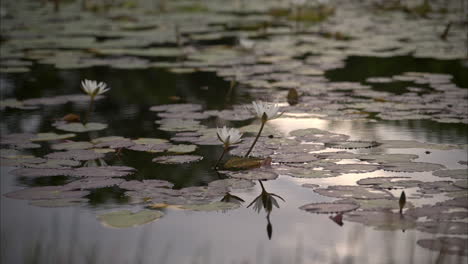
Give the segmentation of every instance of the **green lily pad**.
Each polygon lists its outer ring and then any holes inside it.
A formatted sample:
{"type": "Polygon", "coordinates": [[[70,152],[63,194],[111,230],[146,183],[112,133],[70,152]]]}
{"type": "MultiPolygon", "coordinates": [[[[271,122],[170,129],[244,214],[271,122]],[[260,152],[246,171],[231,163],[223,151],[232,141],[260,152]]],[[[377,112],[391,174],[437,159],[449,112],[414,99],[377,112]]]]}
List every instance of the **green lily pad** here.
{"type": "Polygon", "coordinates": [[[409,162],[414,159],[418,158],[418,155],[410,154],[367,154],[363,155],[359,155],[355,158],[362,160],[385,164],[386,163],[394,163],[409,162]]]}
{"type": "Polygon", "coordinates": [[[290,135],[296,137],[296,139],[311,142],[319,142],[324,143],[342,141],[349,139],[349,136],[341,134],[337,134],[333,133],[327,131],[314,128],[309,128],[307,129],[301,129],[290,132],[290,135]]]}
{"type": "Polygon", "coordinates": [[[362,179],[357,182],[357,184],[362,185],[372,185],[373,187],[377,187],[383,189],[393,189],[398,187],[403,188],[407,188],[416,187],[423,182],[416,180],[407,180],[411,177],[374,177],[372,178],[368,178],[362,179]]]}
{"type": "Polygon", "coordinates": [[[394,213],[389,211],[356,211],[345,215],[345,219],[352,222],[356,222],[361,223],[367,226],[371,226],[378,230],[403,230],[414,229],[417,225],[415,219],[410,216],[402,215],[398,213],[394,213]]]}
{"type": "Polygon", "coordinates": [[[324,147],[343,149],[350,149],[369,148],[376,147],[381,144],[380,143],[373,141],[334,141],[330,142],[326,142],[324,147]]]}
{"type": "Polygon", "coordinates": [[[67,142],[55,144],[51,145],[51,148],[55,150],[69,150],[84,149],[88,149],[93,147],[93,145],[92,143],[83,141],[77,142],[70,141],[72,142],[67,142]]]}
{"type": "Polygon", "coordinates": [[[322,195],[330,197],[342,198],[365,199],[395,199],[395,197],[389,192],[385,190],[377,189],[366,188],[359,186],[346,186],[334,185],[329,187],[325,189],[325,188],[314,189],[314,191],[322,195]]]}
{"type": "Polygon", "coordinates": [[[359,205],[352,203],[310,203],[312,204],[307,204],[300,207],[299,208],[299,209],[304,210],[311,213],[342,213],[351,211],[355,210],[359,208],[359,205]]]}
{"type": "Polygon", "coordinates": [[[197,146],[196,145],[178,144],[180,145],[175,145],[166,150],[169,152],[172,152],[182,154],[194,152],[197,148],[197,146]]]}
{"type": "Polygon", "coordinates": [[[87,203],[89,199],[79,198],[70,198],[66,199],[61,199],[41,200],[34,200],[29,203],[31,205],[39,207],[53,208],[64,207],[68,207],[81,206],[87,203]]]}
{"type": "Polygon", "coordinates": [[[58,168],[75,167],[80,165],[81,164],[79,161],[71,160],[50,159],[48,159],[43,163],[33,163],[27,162],[23,165],[26,167],[33,168],[58,168]]]}
{"type": "Polygon", "coordinates": [[[273,180],[277,178],[279,176],[275,172],[258,169],[252,169],[254,170],[238,171],[220,171],[220,173],[222,173],[234,178],[250,180],[273,180]]]}
{"type": "Polygon", "coordinates": [[[440,177],[448,177],[456,179],[467,179],[468,177],[468,169],[455,169],[451,170],[441,170],[433,172],[433,175],[440,177]]]}
{"type": "Polygon", "coordinates": [[[181,209],[196,211],[224,211],[229,210],[236,209],[240,207],[240,205],[236,203],[226,202],[211,202],[213,203],[203,204],[199,204],[185,205],[181,206],[181,209]]]}
{"type": "Polygon", "coordinates": [[[80,123],[69,123],[58,125],[56,128],[60,130],[72,132],[80,133],[92,131],[97,131],[102,130],[107,128],[107,124],[98,123],[94,123],[92,122],[90,123],[84,124],[84,125],[80,123]]]}
{"type": "Polygon", "coordinates": [[[229,179],[225,179],[217,180],[213,181],[208,184],[209,187],[222,188],[227,188],[231,190],[247,189],[255,186],[255,184],[253,181],[249,180],[232,178],[227,178],[229,179]]]}
{"type": "Polygon", "coordinates": [[[76,136],[76,134],[65,134],[47,133],[40,133],[30,139],[30,140],[34,142],[41,141],[49,141],[66,139],[71,138],[76,136]]]}
{"type": "Polygon", "coordinates": [[[158,163],[165,164],[179,164],[195,162],[202,160],[203,158],[202,156],[194,155],[178,155],[174,156],[163,156],[155,158],[151,161],[158,163]]]}
{"type": "Polygon", "coordinates": [[[102,158],[104,157],[104,154],[95,152],[96,151],[90,150],[70,150],[66,151],[58,152],[53,152],[46,155],[45,157],[51,159],[68,159],[80,161],[88,160],[92,160],[102,158]]]}
{"type": "Polygon", "coordinates": [[[383,165],[383,169],[388,171],[399,172],[419,172],[432,171],[439,170],[445,168],[445,166],[438,164],[419,162],[403,162],[401,163],[388,163],[383,165]]]}
{"type": "Polygon", "coordinates": [[[249,169],[258,168],[264,165],[265,159],[260,158],[246,157],[233,157],[226,162],[223,167],[226,169],[231,170],[244,170],[249,169]]]}
{"type": "Polygon", "coordinates": [[[102,214],[97,217],[100,222],[106,227],[119,228],[125,228],[134,227],[149,223],[154,221],[162,217],[164,213],[154,210],[142,210],[138,212],[133,212],[129,210],[121,210],[123,211],[118,211],[102,214]]]}
{"type": "Polygon", "coordinates": [[[9,198],[27,200],[43,200],[58,199],[79,198],[84,197],[90,193],[87,191],[70,191],[65,189],[60,186],[45,186],[43,187],[33,187],[7,193],[5,196],[9,198]]]}
{"type": "Polygon", "coordinates": [[[139,139],[132,140],[135,144],[148,145],[159,145],[168,143],[168,140],[164,139],[154,138],[137,138],[139,139]]]}

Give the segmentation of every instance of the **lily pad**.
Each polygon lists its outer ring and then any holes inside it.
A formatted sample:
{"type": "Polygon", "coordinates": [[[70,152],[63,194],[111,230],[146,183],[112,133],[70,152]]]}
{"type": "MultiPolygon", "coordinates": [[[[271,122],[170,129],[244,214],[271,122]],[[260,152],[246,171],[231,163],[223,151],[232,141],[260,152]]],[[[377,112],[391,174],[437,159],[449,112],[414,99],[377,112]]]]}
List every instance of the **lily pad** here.
{"type": "Polygon", "coordinates": [[[62,186],[46,186],[42,187],[33,187],[7,193],[5,196],[9,198],[27,200],[40,200],[59,199],[76,198],[80,198],[85,196],[90,193],[87,191],[70,191],[62,188],[62,186]]]}
{"type": "Polygon", "coordinates": [[[51,145],[51,148],[57,150],[69,150],[84,149],[88,149],[93,147],[93,145],[92,143],[83,141],[79,142],[70,141],[72,142],[67,142],[55,144],[51,145]]]}
{"type": "Polygon", "coordinates": [[[278,176],[279,175],[271,171],[262,170],[258,169],[252,169],[254,170],[238,171],[219,171],[222,173],[234,178],[250,180],[273,180],[277,178],[278,176]]]}
{"type": "Polygon", "coordinates": [[[325,143],[325,147],[341,149],[350,149],[369,148],[376,147],[381,144],[375,141],[332,141],[330,142],[325,143]]]}
{"type": "Polygon", "coordinates": [[[89,199],[79,198],[70,198],[66,199],[61,199],[41,200],[34,200],[29,203],[31,205],[39,207],[53,208],[64,207],[68,207],[81,206],[87,203],[89,199]]]}
{"type": "Polygon", "coordinates": [[[197,146],[196,145],[178,144],[180,145],[175,145],[167,149],[168,152],[172,152],[180,154],[190,153],[195,151],[197,148],[197,146]]]}
{"type": "Polygon", "coordinates": [[[65,131],[80,133],[93,131],[97,131],[102,130],[107,128],[107,124],[89,122],[91,123],[84,124],[84,125],[80,123],[67,123],[56,126],[57,129],[65,131]]]}
{"type": "Polygon", "coordinates": [[[151,161],[158,163],[165,164],[179,164],[195,162],[202,160],[203,158],[202,156],[194,155],[178,155],[174,156],[163,156],[155,158],[151,161]]]}
{"type": "Polygon", "coordinates": [[[159,112],[191,112],[198,111],[202,110],[202,106],[198,104],[168,104],[164,105],[154,106],[150,108],[150,111],[159,112]]]}
{"type": "Polygon", "coordinates": [[[350,138],[349,137],[349,136],[341,134],[337,134],[333,133],[327,131],[314,128],[309,128],[307,129],[301,129],[290,132],[290,135],[296,137],[296,139],[311,142],[319,142],[324,143],[340,141],[344,141],[350,138]]]}
{"type": "Polygon", "coordinates": [[[123,211],[118,211],[102,214],[97,217],[100,222],[106,227],[119,228],[126,228],[139,226],[145,224],[152,222],[157,219],[161,218],[165,214],[161,212],[154,210],[142,210],[138,212],[133,212],[129,210],[121,210],[123,211]]]}
{"type": "Polygon", "coordinates": [[[167,181],[162,180],[158,180],[152,179],[154,180],[150,180],[136,181],[137,180],[126,181],[122,182],[119,186],[120,188],[128,190],[132,190],[136,191],[140,190],[156,188],[171,188],[175,185],[167,181]]]}
{"type": "Polygon", "coordinates": [[[409,181],[410,177],[371,177],[373,178],[368,178],[362,179],[357,182],[357,184],[362,185],[371,185],[375,188],[376,187],[384,189],[394,189],[398,187],[403,188],[407,188],[416,187],[423,182],[416,180],[410,180],[409,181]]]}
{"type": "Polygon", "coordinates": [[[361,223],[367,226],[371,226],[378,230],[403,230],[414,229],[417,225],[415,219],[409,216],[399,214],[388,211],[355,211],[345,215],[345,219],[352,222],[356,222],[361,223]]]}
{"type": "Polygon", "coordinates": [[[418,172],[433,171],[445,168],[445,166],[438,164],[419,162],[404,162],[400,163],[388,163],[383,165],[383,169],[388,171],[399,172],[418,172]]]}
{"type": "Polygon", "coordinates": [[[315,170],[311,168],[303,168],[286,166],[283,166],[277,171],[281,174],[285,174],[289,175],[293,177],[302,178],[318,178],[335,177],[341,175],[338,173],[332,172],[328,170],[315,170]]]}
{"type": "Polygon", "coordinates": [[[224,211],[229,210],[236,209],[240,207],[240,205],[236,203],[226,202],[211,202],[213,203],[203,204],[198,204],[184,205],[180,207],[182,209],[196,211],[224,211]]]}
{"type": "Polygon", "coordinates": [[[324,188],[314,189],[314,191],[322,195],[330,197],[342,198],[365,199],[395,199],[395,197],[389,192],[385,190],[366,188],[359,186],[345,186],[337,185],[335,186],[330,186],[324,190],[324,188]]]}
{"type": "Polygon", "coordinates": [[[342,213],[351,211],[355,210],[359,208],[359,205],[352,203],[310,203],[312,204],[307,204],[300,207],[299,208],[299,209],[304,210],[311,213],[342,213]]]}
{"type": "Polygon", "coordinates": [[[208,186],[218,188],[226,188],[232,190],[246,189],[251,188],[255,186],[255,184],[253,181],[249,180],[233,178],[230,178],[226,179],[216,180],[209,183],[208,186]]]}
{"type": "Polygon", "coordinates": [[[418,158],[418,155],[410,154],[367,154],[363,155],[358,155],[357,158],[361,160],[384,164],[389,163],[402,163],[409,162],[414,159],[418,158]]]}
{"type": "Polygon", "coordinates": [[[104,178],[98,177],[96,178],[86,178],[74,181],[67,184],[62,187],[65,189],[73,190],[77,189],[81,190],[86,189],[93,189],[106,187],[115,186],[125,181],[123,179],[111,178],[104,178]]]}
{"type": "Polygon", "coordinates": [[[68,150],[70,151],[57,152],[53,152],[46,155],[45,157],[51,159],[68,159],[80,161],[99,159],[104,157],[104,154],[95,152],[96,151],[90,150],[68,150]]]}
{"type": "Polygon", "coordinates": [[[382,145],[380,147],[387,149],[392,148],[406,148],[404,149],[411,148],[431,149],[438,150],[445,150],[460,149],[464,147],[461,145],[438,144],[426,143],[424,143],[416,141],[394,140],[383,140],[382,142],[381,140],[382,145]]]}
{"type": "Polygon", "coordinates": [[[49,141],[65,139],[71,138],[76,136],[76,134],[65,134],[47,133],[40,133],[33,137],[29,139],[32,141],[49,141]]]}
{"type": "Polygon", "coordinates": [[[159,145],[168,143],[168,140],[164,139],[156,138],[139,138],[132,141],[136,144],[147,145],[159,145]]]}
{"type": "Polygon", "coordinates": [[[226,162],[223,167],[226,169],[231,170],[244,170],[249,169],[258,168],[264,165],[265,163],[265,159],[260,158],[246,157],[233,157],[226,162]]]}
{"type": "Polygon", "coordinates": [[[440,177],[448,177],[456,179],[468,179],[468,169],[454,169],[452,170],[441,170],[433,172],[433,175],[440,177]]]}
{"type": "Polygon", "coordinates": [[[22,164],[26,167],[33,168],[60,168],[75,167],[80,165],[81,164],[79,161],[71,160],[50,159],[49,159],[43,161],[46,161],[42,163],[35,163],[27,162],[24,164],[22,164]]]}
{"type": "Polygon", "coordinates": [[[197,131],[201,129],[205,128],[205,126],[200,124],[200,122],[196,120],[186,119],[164,119],[160,120],[154,122],[157,124],[161,124],[160,125],[158,129],[166,131],[172,131],[176,132],[181,131],[197,131]]]}

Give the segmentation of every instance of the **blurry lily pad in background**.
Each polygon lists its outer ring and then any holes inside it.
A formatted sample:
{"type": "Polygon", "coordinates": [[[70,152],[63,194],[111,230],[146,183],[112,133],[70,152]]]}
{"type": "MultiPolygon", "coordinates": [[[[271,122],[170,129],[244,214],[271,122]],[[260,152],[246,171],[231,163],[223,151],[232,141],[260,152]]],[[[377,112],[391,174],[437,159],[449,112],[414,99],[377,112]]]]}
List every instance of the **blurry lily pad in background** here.
{"type": "Polygon", "coordinates": [[[100,222],[106,227],[119,228],[126,228],[139,226],[145,224],[152,222],[157,219],[161,218],[164,214],[162,212],[154,210],[142,210],[137,212],[133,212],[129,210],[121,210],[123,211],[118,211],[102,214],[97,217],[100,222]]]}
{"type": "Polygon", "coordinates": [[[163,156],[155,158],[151,161],[158,163],[165,164],[179,164],[195,162],[202,160],[203,158],[202,156],[192,155],[178,155],[174,156],[163,156]]]}
{"type": "Polygon", "coordinates": [[[102,130],[107,128],[107,124],[98,123],[94,123],[90,122],[92,123],[81,124],[83,123],[68,123],[60,124],[56,126],[57,129],[70,132],[83,133],[83,132],[96,131],[102,130]]]}

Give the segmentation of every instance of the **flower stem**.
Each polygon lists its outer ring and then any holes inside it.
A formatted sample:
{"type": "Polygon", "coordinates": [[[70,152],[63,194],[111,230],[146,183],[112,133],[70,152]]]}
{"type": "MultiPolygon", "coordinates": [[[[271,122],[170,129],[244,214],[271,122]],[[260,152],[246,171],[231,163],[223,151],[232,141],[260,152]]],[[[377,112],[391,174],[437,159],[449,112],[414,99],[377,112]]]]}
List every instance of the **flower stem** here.
{"type": "Polygon", "coordinates": [[[228,147],[224,147],[224,149],[220,157],[214,167],[216,170],[218,167],[218,165],[224,156],[226,152],[228,149],[228,147]]]}
{"type": "Polygon", "coordinates": [[[245,153],[245,158],[249,156],[249,155],[253,149],[259,137],[260,136],[266,122],[262,120],[262,123],[259,131],[253,143],[246,154],[245,153]]]}
{"type": "Polygon", "coordinates": [[[86,125],[91,115],[91,114],[93,107],[94,101],[94,97],[91,97],[88,110],[86,113],[85,118],[83,121],[83,124],[86,125]]]}

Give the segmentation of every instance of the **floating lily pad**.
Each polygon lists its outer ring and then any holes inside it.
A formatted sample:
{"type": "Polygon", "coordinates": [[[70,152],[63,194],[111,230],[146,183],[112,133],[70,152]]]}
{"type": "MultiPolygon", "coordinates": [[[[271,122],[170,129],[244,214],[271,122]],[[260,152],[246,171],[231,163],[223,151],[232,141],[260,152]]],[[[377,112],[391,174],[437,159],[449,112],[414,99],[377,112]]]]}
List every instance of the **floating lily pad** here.
{"type": "Polygon", "coordinates": [[[226,161],[226,162],[223,167],[226,169],[231,170],[244,170],[249,169],[258,168],[264,165],[265,163],[265,159],[249,157],[234,157],[226,161]]]}
{"type": "Polygon", "coordinates": [[[27,200],[40,200],[59,199],[76,198],[80,198],[89,194],[89,191],[71,191],[63,189],[61,186],[46,186],[44,187],[33,187],[7,193],[5,196],[9,198],[27,200]]]}
{"type": "Polygon", "coordinates": [[[400,163],[388,163],[383,165],[383,169],[388,171],[399,172],[418,172],[433,171],[445,168],[445,166],[438,164],[419,162],[404,162],[400,163]]]}
{"type": "Polygon", "coordinates": [[[324,188],[314,189],[314,191],[322,195],[331,197],[342,198],[367,199],[395,199],[393,195],[389,192],[385,190],[366,188],[359,186],[345,186],[337,185],[335,186],[330,186],[324,190],[324,188]]]}
{"type": "Polygon", "coordinates": [[[323,168],[332,172],[337,173],[365,173],[375,171],[380,169],[381,168],[379,165],[367,164],[341,164],[327,163],[329,164],[324,164],[323,168]]]}
{"type": "Polygon", "coordinates": [[[42,163],[35,163],[27,162],[24,164],[22,164],[26,167],[33,168],[58,168],[75,167],[80,165],[82,163],[78,162],[80,161],[70,160],[49,159],[43,161],[46,161],[42,163]]]}
{"type": "Polygon", "coordinates": [[[174,156],[163,156],[155,158],[151,161],[158,163],[165,164],[179,164],[195,162],[202,160],[203,158],[202,156],[194,155],[178,155],[174,156]]]}
{"type": "Polygon", "coordinates": [[[167,181],[161,180],[145,180],[141,181],[131,180],[132,181],[128,181],[122,182],[119,186],[120,188],[128,190],[132,190],[136,191],[140,190],[156,188],[171,188],[175,185],[167,181]]]}
{"type": "Polygon", "coordinates": [[[434,239],[421,239],[417,241],[417,244],[422,247],[431,250],[439,252],[443,252],[445,254],[464,256],[468,256],[468,239],[457,237],[439,237],[434,239]]]}
{"type": "Polygon", "coordinates": [[[160,130],[169,131],[197,131],[201,129],[205,128],[205,126],[200,124],[200,122],[196,120],[186,119],[163,119],[161,120],[155,121],[156,124],[160,124],[159,128],[160,130]]]}
{"type": "Polygon", "coordinates": [[[160,145],[168,143],[168,140],[164,139],[154,138],[139,138],[132,141],[136,144],[147,145],[160,145]]]}
{"type": "Polygon", "coordinates": [[[70,141],[72,142],[67,142],[55,144],[51,145],[51,148],[57,150],[69,150],[84,149],[88,149],[94,147],[92,146],[94,145],[89,142],[82,141],[80,142],[76,142],[70,141]]]}
{"type": "Polygon", "coordinates": [[[452,170],[441,170],[433,172],[433,175],[440,177],[448,177],[456,179],[468,179],[468,169],[454,169],[452,170]]]}
{"type": "Polygon", "coordinates": [[[120,184],[125,181],[123,179],[113,178],[104,178],[99,177],[95,178],[86,178],[74,181],[67,184],[63,186],[63,188],[71,190],[80,189],[78,190],[89,189],[93,189],[106,187],[115,186],[120,184]]]}
{"type": "Polygon", "coordinates": [[[226,202],[211,202],[213,203],[204,204],[200,204],[184,205],[180,207],[182,209],[196,211],[224,211],[229,210],[236,209],[240,207],[240,205],[236,203],[226,202]]]}
{"type": "Polygon", "coordinates": [[[227,188],[232,190],[245,189],[251,188],[256,185],[253,181],[249,180],[233,178],[227,178],[229,179],[216,180],[209,183],[208,186],[218,188],[227,188]]]}
{"type": "Polygon", "coordinates": [[[359,208],[359,205],[352,203],[310,203],[312,204],[307,204],[300,207],[299,208],[299,209],[304,210],[311,213],[342,213],[351,211],[355,210],[359,208]]]}
{"type": "Polygon", "coordinates": [[[29,203],[29,204],[34,206],[50,208],[67,207],[81,206],[87,203],[89,199],[77,198],[69,198],[67,199],[61,199],[41,200],[34,200],[29,203]]]}
{"type": "Polygon", "coordinates": [[[358,155],[357,158],[361,160],[370,161],[372,162],[385,164],[388,163],[402,163],[409,162],[414,159],[418,158],[418,155],[410,154],[367,154],[363,155],[358,155]]]}
{"type": "Polygon", "coordinates": [[[343,149],[350,149],[369,148],[376,147],[381,144],[375,141],[331,141],[333,142],[329,142],[325,143],[325,147],[343,149]]]}
{"type": "Polygon", "coordinates": [[[409,216],[399,214],[388,211],[356,211],[345,215],[345,219],[352,222],[356,222],[361,223],[368,226],[371,226],[378,230],[403,230],[414,229],[417,225],[415,219],[409,216]]]}
{"type": "Polygon", "coordinates": [[[463,188],[458,187],[453,184],[453,182],[449,181],[438,181],[434,182],[423,182],[419,184],[420,190],[417,190],[420,192],[426,194],[435,194],[447,192],[455,192],[463,190],[463,188]]]}
{"type": "Polygon", "coordinates": [[[178,144],[180,145],[176,145],[169,148],[166,150],[169,152],[179,153],[182,154],[194,152],[197,148],[197,147],[198,146],[194,145],[178,144]]]}
{"type": "Polygon", "coordinates": [[[303,178],[318,178],[335,177],[340,175],[339,173],[335,173],[328,170],[316,170],[309,168],[302,168],[286,166],[282,166],[280,170],[278,172],[282,174],[286,174],[292,176],[292,177],[303,178]]]}
{"type": "Polygon", "coordinates": [[[307,129],[301,129],[290,132],[290,135],[295,137],[300,140],[312,142],[319,142],[324,143],[340,141],[344,141],[350,138],[349,137],[349,136],[341,134],[337,134],[333,133],[327,131],[314,128],[309,128],[307,129]]]}
{"type": "Polygon", "coordinates": [[[163,144],[138,144],[128,147],[129,150],[138,151],[148,152],[153,153],[160,153],[165,151],[171,147],[173,145],[165,143],[163,144]]]}
{"type": "Polygon", "coordinates": [[[272,156],[274,162],[283,163],[304,163],[318,160],[317,156],[313,154],[309,153],[300,153],[302,154],[297,153],[285,154],[280,153],[272,156]]]}
{"type": "Polygon", "coordinates": [[[219,171],[222,173],[234,178],[250,180],[272,180],[277,178],[278,176],[279,175],[271,171],[267,171],[258,169],[252,169],[254,170],[238,171],[219,171]]]}
{"type": "Polygon", "coordinates": [[[107,128],[107,124],[97,123],[89,122],[91,123],[84,124],[84,125],[80,123],[67,123],[56,126],[57,129],[65,131],[80,133],[93,131],[97,131],[102,130],[107,128]]]}
{"type": "Polygon", "coordinates": [[[372,178],[368,178],[362,179],[357,182],[357,184],[362,185],[372,185],[375,189],[375,187],[385,189],[394,189],[399,187],[402,188],[407,188],[416,187],[423,182],[416,180],[410,180],[410,177],[374,177],[372,178]]]}
{"type": "Polygon", "coordinates": [[[122,139],[108,140],[98,143],[93,146],[96,148],[108,148],[117,149],[124,148],[128,148],[134,145],[135,145],[135,143],[129,139],[123,138],[122,139]]]}
{"type": "Polygon", "coordinates": [[[424,143],[416,141],[394,140],[384,140],[379,143],[382,143],[381,147],[386,149],[393,148],[406,148],[404,149],[411,148],[432,149],[439,150],[443,150],[460,149],[464,147],[461,145],[438,144],[426,143],[424,143]]]}
{"type": "Polygon", "coordinates": [[[150,111],[159,112],[191,112],[198,111],[202,110],[202,106],[198,104],[168,104],[164,105],[154,106],[150,108],[150,111]]]}
{"type": "Polygon", "coordinates": [[[152,222],[157,219],[161,218],[164,214],[162,212],[154,210],[142,210],[138,212],[133,212],[129,210],[121,210],[123,211],[118,211],[102,214],[97,217],[100,222],[106,227],[121,228],[126,228],[138,226],[152,222]]]}
{"type": "Polygon", "coordinates": [[[32,141],[49,141],[65,139],[71,138],[76,136],[76,134],[65,134],[47,133],[40,133],[33,137],[29,139],[32,141]]]}
{"type": "Polygon", "coordinates": [[[95,152],[96,151],[90,150],[68,150],[70,151],[56,152],[50,153],[45,156],[46,158],[53,159],[68,159],[80,161],[99,159],[104,157],[104,154],[95,152]]]}

